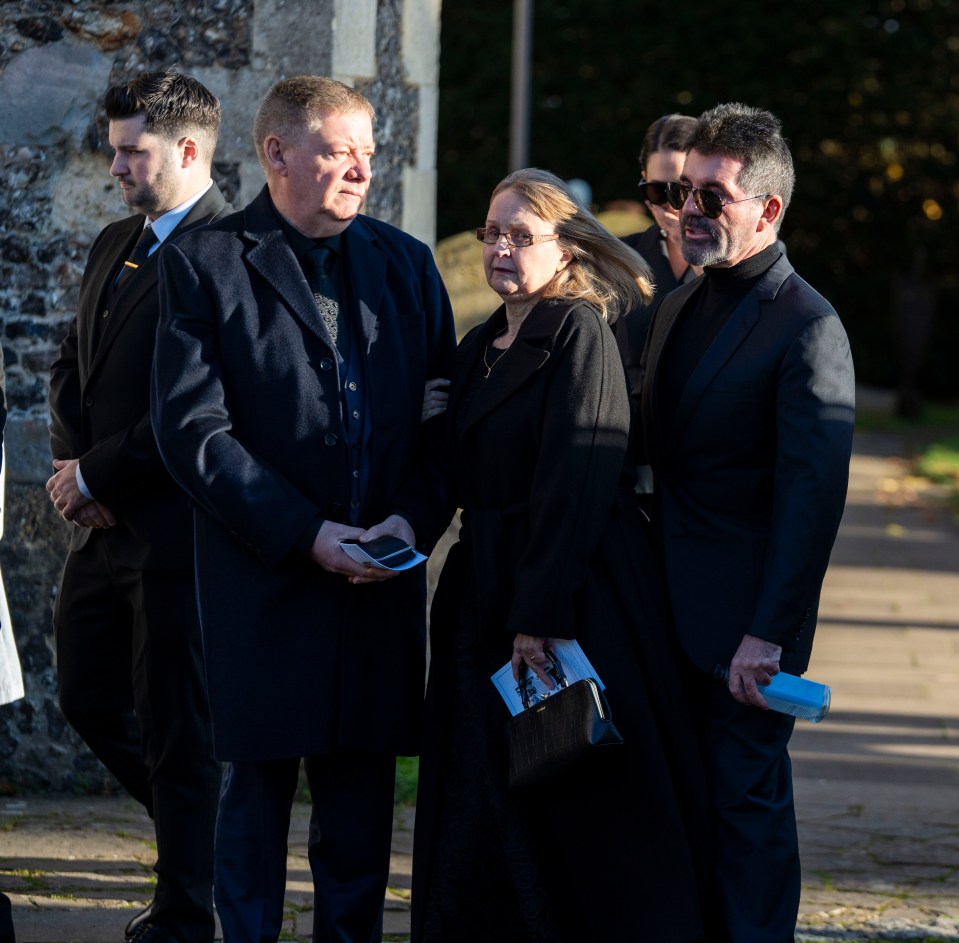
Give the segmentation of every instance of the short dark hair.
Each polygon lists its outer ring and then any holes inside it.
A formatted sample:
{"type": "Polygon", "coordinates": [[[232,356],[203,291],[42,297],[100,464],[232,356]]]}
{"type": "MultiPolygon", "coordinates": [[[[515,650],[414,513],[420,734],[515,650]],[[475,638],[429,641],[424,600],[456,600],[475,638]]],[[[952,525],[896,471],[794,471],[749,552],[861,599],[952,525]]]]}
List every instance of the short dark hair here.
{"type": "Polygon", "coordinates": [[[777,232],[790,201],[795,183],[795,171],[788,142],[782,135],[781,122],[771,112],[739,103],[723,103],[705,112],[700,116],[690,149],[705,155],[719,154],[740,160],[743,165],[739,178],[739,185],[758,194],[778,194],[782,200],[782,210],[776,221],[777,232]]]}
{"type": "Polygon", "coordinates": [[[143,130],[162,137],[178,139],[187,132],[204,138],[209,151],[207,156],[211,158],[216,144],[221,118],[221,107],[218,98],[194,78],[169,70],[142,73],[130,82],[111,86],[105,97],[105,108],[108,120],[121,120],[144,114],[146,119],[143,130]]]}
{"type": "Polygon", "coordinates": [[[375,115],[373,106],[363,94],[337,80],[322,76],[302,75],[276,82],[268,91],[255,114],[253,125],[253,141],[257,156],[264,170],[268,170],[268,164],[263,149],[263,143],[268,135],[277,135],[292,143],[299,142],[305,134],[317,128],[321,114],[330,112],[343,115],[364,112],[374,121],[375,115]]]}
{"type": "Polygon", "coordinates": [[[649,126],[644,136],[639,157],[640,168],[645,172],[648,160],[652,154],[666,150],[687,153],[697,125],[695,118],[677,113],[672,113],[661,116],[649,126]]]}

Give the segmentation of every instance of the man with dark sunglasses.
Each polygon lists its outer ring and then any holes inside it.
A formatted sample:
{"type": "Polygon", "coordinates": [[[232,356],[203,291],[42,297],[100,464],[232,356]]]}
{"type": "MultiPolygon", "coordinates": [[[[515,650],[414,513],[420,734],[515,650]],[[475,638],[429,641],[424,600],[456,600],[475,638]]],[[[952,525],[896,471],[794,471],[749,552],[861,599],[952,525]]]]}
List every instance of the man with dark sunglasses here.
{"type": "Polygon", "coordinates": [[[778,120],[771,113],[739,104],[723,104],[701,115],[679,181],[666,188],[672,205],[679,210],[684,258],[692,265],[704,266],[705,276],[668,294],[654,315],[643,360],[641,408],[646,455],[655,473],[654,522],[661,536],[675,624],[684,649],[699,671],[693,685],[703,732],[717,831],[718,874],[728,938],[736,943],[792,943],[799,903],[800,872],[788,744],[794,720],[769,710],[761,688],[779,671],[802,674],[809,662],[821,586],[844,505],[854,417],[854,373],[847,337],[833,307],[793,271],[777,235],[795,183],[792,159],[778,120]],[[712,679],[729,667],[728,685],[712,679]]]}

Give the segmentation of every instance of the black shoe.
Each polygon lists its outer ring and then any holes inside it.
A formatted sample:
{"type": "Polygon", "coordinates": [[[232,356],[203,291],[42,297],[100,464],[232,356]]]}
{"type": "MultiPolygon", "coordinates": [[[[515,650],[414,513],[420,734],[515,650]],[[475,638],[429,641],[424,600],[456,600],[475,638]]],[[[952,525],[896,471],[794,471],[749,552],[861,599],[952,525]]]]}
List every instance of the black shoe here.
{"type": "Polygon", "coordinates": [[[127,938],[127,943],[180,943],[179,939],[173,932],[166,928],[147,922],[142,922],[136,928],[131,936],[127,938]]]}
{"type": "Polygon", "coordinates": [[[153,905],[152,900],[148,906],[133,916],[125,927],[125,939],[130,940],[138,927],[149,920],[152,915],[153,905]]]}

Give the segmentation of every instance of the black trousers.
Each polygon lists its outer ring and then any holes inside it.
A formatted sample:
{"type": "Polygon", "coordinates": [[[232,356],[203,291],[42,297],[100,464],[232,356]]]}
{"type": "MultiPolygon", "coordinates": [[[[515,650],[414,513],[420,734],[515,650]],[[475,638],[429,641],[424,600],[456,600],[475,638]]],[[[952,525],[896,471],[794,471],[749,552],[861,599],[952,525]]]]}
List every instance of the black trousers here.
{"type": "Polygon", "coordinates": [[[157,843],[156,886],[151,922],[169,929],[184,943],[211,943],[215,930],[212,897],[214,831],[221,770],[213,752],[193,576],[190,571],[138,570],[120,566],[111,556],[106,540],[95,533],[84,549],[67,556],[54,614],[60,706],[69,722],[108,769],[154,819],[157,843]]]}
{"type": "Polygon", "coordinates": [[[732,943],[792,943],[798,916],[801,876],[791,765],[787,747],[795,722],[793,717],[737,703],[723,684],[704,676],[698,692],[708,779],[717,831],[718,879],[728,939],[732,943]]]}
{"type": "MultiPolygon", "coordinates": [[[[389,874],[395,771],[394,756],[342,751],[303,759],[313,802],[307,850],[315,888],[313,943],[379,943],[382,936],[384,897],[389,874]]],[[[282,928],[291,808],[298,779],[299,757],[279,760],[233,762],[226,764],[216,835],[216,902],[226,943],[263,943],[277,940],[282,928]]]]}

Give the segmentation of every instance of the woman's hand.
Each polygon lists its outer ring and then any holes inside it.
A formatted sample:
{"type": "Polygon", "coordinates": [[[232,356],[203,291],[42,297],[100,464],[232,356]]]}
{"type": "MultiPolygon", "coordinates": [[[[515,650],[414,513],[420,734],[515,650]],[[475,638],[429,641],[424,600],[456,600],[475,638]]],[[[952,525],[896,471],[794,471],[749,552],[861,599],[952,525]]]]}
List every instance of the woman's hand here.
{"type": "Polygon", "coordinates": [[[512,670],[514,678],[518,683],[520,679],[520,667],[524,664],[552,691],[555,687],[555,682],[545,669],[551,662],[545,650],[551,646],[551,639],[542,637],[534,637],[520,633],[515,636],[513,647],[512,670]]]}
{"type": "Polygon", "coordinates": [[[427,381],[425,388],[421,422],[425,422],[429,419],[446,411],[448,398],[448,388],[450,380],[442,378],[435,378],[427,381]]]}

